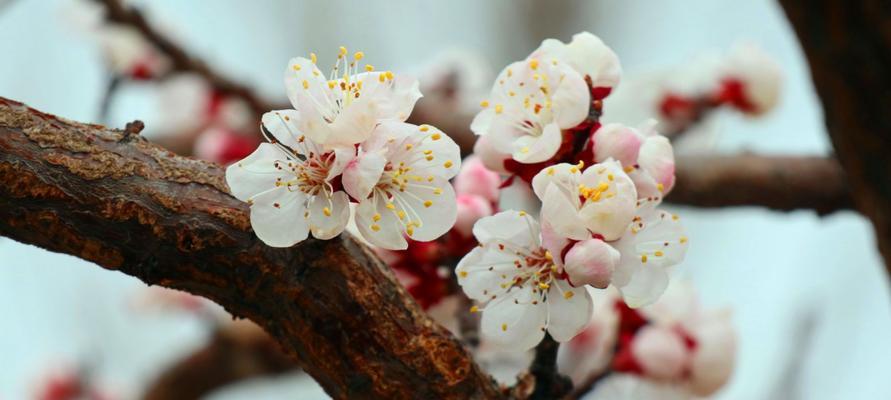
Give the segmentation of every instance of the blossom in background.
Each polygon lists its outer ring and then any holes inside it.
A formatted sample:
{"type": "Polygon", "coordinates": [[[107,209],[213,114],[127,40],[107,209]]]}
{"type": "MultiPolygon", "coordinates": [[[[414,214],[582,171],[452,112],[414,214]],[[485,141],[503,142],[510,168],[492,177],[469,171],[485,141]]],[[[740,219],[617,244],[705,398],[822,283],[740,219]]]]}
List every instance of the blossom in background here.
{"type": "Polygon", "coordinates": [[[638,376],[627,374],[611,374],[595,386],[592,391],[585,395],[585,399],[592,400],[693,400],[697,398],[682,388],[670,384],[644,379],[638,376]]]}
{"type": "Polygon", "coordinates": [[[761,49],[751,44],[740,44],[733,49],[719,70],[720,84],[715,96],[717,102],[727,103],[748,114],[755,115],[761,115],[773,109],[778,104],[782,80],[782,72],[778,64],[761,49]]]}
{"type": "Polygon", "coordinates": [[[615,303],[620,318],[619,339],[612,367],[616,371],[638,375],[657,381],[677,385],[697,396],[709,396],[725,385],[729,379],[735,362],[736,346],[736,336],[728,310],[702,311],[693,288],[684,282],[672,286],[665,296],[651,306],[636,310],[629,309],[620,302],[615,303]]]}
{"type": "Polygon", "coordinates": [[[656,197],[664,197],[674,187],[675,173],[675,164],[673,148],[669,140],[655,131],[656,120],[649,120],[638,128],[633,128],[618,124],[607,124],[600,127],[592,137],[595,151],[594,156],[595,161],[602,162],[612,158],[620,162],[624,169],[635,184],[639,198],[656,197]]]}
{"type": "Polygon", "coordinates": [[[364,52],[355,52],[350,61],[346,47],[341,47],[335,65],[326,78],[316,65],[316,55],[311,55],[310,59],[298,57],[291,60],[285,74],[285,84],[288,96],[295,109],[300,110],[300,115],[294,123],[298,130],[314,141],[326,147],[354,145],[368,139],[379,123],[384,120],[406,121],[416,102],[421,96],[417,80],[401,75],[395,75],[392,71],[374,72],[374,67],[367,63],[363,69],[360,65],[364,52]]]}
{"type": "Polygon", "coordinates": [[[546,332],[559,342],[568,341],[584,328],[590,318],[592,306],[590,295],[584,287],[573,287],[555,263],[550,251],[543,246],[539,223],[526,213],[518,211],[505,211],[479,220],[474,227],[473,232],[480,245],[467,254],[459,263],[456,269],[458,280],[466,295],[482,305],[481,333],[496,344],[513,346],[521,350],[530,349],[540,342],[546,332]]]}
{"type": "Polygon", "coordinates": [[[295,110],[282,110],[265,113],[262,119],[262,129],[272,135],[271,143],[262,143],[250,156],[226,168],[226,177],[232,193],[237,198],[251,204],[251,224],[257,236],[267,244],[274,247],[288,247],[306,239],[310,232],[318,239],[329,239],[342,233],[350,217],[349,198],[345,192],[336,189],[332,183],[355,156],[355,149],[351,147],[324,150],[322,146],[299,133],[295,123],[299,113],[295,110]]]}
{"type": "Polygon", "coordinates": [[[531,56],[547,59],[551,58],[563,60],[582,76],[591,88],[594,100],[600,100],[614,88],[618,85],[621,77],[622,69],[617,55],[596,36],[588,32],[582,32],[573,36],[571,43],[565,44],[556,39],[545,39],[540,46],[531,56]]]}
{"type": "Polygon", "coordinates": [[[457,211],[454,190],[449,181],[460,169],[460,149],[450,138],[436,128],[428,125],[419,126],[397,121],[386,121],[380,123],[369,139],[361,144],[358,157],[347,166],[343,176],[343,188],[359,203],[356,209],[356,225],[363,237],[372,244],[387,249],[405,249],[408,245],[406,238],[422,241],[430,241],[446,233],[455,224],[457,211]]]}

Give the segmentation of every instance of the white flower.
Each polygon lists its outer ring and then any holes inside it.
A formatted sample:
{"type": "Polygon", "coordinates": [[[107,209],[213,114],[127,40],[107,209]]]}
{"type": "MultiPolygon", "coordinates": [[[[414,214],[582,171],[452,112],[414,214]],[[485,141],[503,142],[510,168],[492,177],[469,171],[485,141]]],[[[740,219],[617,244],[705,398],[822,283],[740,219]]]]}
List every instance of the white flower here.
{"type": "Polygon", "coordinates": [[[600,235],[603,240],[610,241],[618,239],[624,234],[634,215],[637,197],[634,185],[619,163],[613,160],[608,160],[581,171],[583,165],[559,164],[544,169],[534,177],[532,184],[535,193],[542,202],[541,218],[545,221],[559,234],[574,240],[588,240],[594,235],[600,235]]]}
{"type": "Polygon", "coordinates": [[[540,58],[533,57],[507,66],[499,75],[488,99],[481,103],[485,109],[477,115],[471,125],[471,129],[478,135],[486,135],[493,147],[499,152],[509,154],[517,161],[523,163],[535,163],[544,161],[554,156],[560,147],[563,140],[562,130],[573,128],[586,119],[590,105],[590,93],[582,76],[563,61],[554,57],[540,58]]]}
{"type": "Polygon", "coordinates": [[[681,262],[686,252],[688,241],[678,216],[656,209],[660,199],[643,199],[638,201],[638,206],[632,222],[620,239],[610,244],[620,252],[621,258],[612,276],[612,284],[619,289],[628,305],[633,308],[641,307],[652,303],[657,300],[665,290],[669,281],[669,268],[681,262]]]}
{"type": "Polygon", "coordinates": [[[352,145],[361,142],[369,137],[377,124],[382,120],[393,120],[404,121],[410,114],[416,101],[421,97],[417,80],[389,72],[372,72],[374,67],[365,65],[365,72],[356,73],[361,69],[358,64],[365,54],[356,51],[351,61],[347,61],[347,49],[341,46],[336,64],[328,77],[324,76],[316,65],[315,54],[309,59],[300,57],[292,59],[285,73],[285,83],[289,99],[296,110],[300,110],[300,118],[297,122],[297,128],[309,138],[327,147],[352,145]]]}
{"type": "Polygon", "coordinates": [[[624,168],[635,184],[639,198],[658,197],[664,197],[673,187],[675,180],[675,164],[673,148],[669,140],[655,131],[656,120],[649,120],[636,129],[619,124],[606,124],[599,128],[592,137],[595,151],[595,161],[602,162],[611,158],[620,161],[624,168]]]}
{"type": "Polygon", "coordinates": [[[369,139],[362,143],[360,154],[345,170],[343,176],[344,189],[359,202],[356,212],[356,224],[359,231],[367,241],[377,246],[392,250],[408,248],[405,235],[414,240],[427,241],[435,239],[449,230],[455,222],[457,209],[454,190],[448,180],[457,174],[460,167],[460,150],[453,140],[436,128],[428,125],[419,126],[391,120],[379,124],[369,139]]]}
{"type": "Polygon", "coordinates": [[[582,76],[589,81],[592,88],[598,88],[605,87],[612,88],[618,85],[621,75],[622,69],[617,55],[596,36],[588,32],[582,32],[573,36],[573,40],[567,44],[555,39],[545,39],[537,50],[531,56],[546,58],[556,58],[565,61],[582,76]]]}
{"type": "Polygon", "coordinates": [[[262,118],[262,130],[271,134],[273,143],[262,143],[251,155],[226,169],[226,179],[234,197],[251,204],[251,224],[258,237],[271,247],[289,247],[307,238],[310,231],[318,239],[330,239],[342,232],[350,217],[348,196],[342,191],[334,191],[331,180],[340,174],[355,155],[355,149],[351,147],[328,150],[301,134],[296,124],[300,114],[294,110],[282,110],[265,113],[262,118]]]}
{"type": "Polygon", "coordinates": [[[751,114],[758,115],[768,112],[776,106],[779,100],[782,83],[782,72],[777,62],[759,48],[751,44],[743,44],[736,46],[724,62],[720,69],[720,73],[724,80],[721,97],[732,102],[743,111],[751,114]]]}
{"type": "Polygon", "coordinates": [[[504,211],[493,216],[480,219],[474,227],[473,232],[480,244],[462,259],[456,269],[459,282],[467,296],[482,304],[481,331],[486,338],[498,344],[512,346],[519,350],[530,349],[540,342],[547,331],[558,342],[568,341],[583,329],[591,316],[592,304],[590,296],[584,287],[573,287],[562,276],[549,251],[543,247],[539,224],[527,213],[515,211],[504,211]]]}

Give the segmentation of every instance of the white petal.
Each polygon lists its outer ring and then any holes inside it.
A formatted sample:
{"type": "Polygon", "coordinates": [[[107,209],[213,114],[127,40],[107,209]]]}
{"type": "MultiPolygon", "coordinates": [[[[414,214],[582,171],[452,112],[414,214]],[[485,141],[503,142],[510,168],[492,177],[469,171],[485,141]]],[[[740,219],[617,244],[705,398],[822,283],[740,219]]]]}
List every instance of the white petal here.
{"type": "Polygon", "coordinates": [[[597,201],[587,201],[581,206],[579,213],[588,229],[593,233],[602,235],[606,241],[616,240],[623,235],[634,216],[637,202],[637,193],[632,180],[624,172],[618,162],[608,160],[602,163],[596,164],[585,170],[580,179],[581,183],[593,188],[606,184],[608,188],[597,201]]]}
{"type": "Polygon", "coordinates": [[[492,202],[480,196],[469,194],[457,195],[456,201],[457,203],[457,214],[456,221],[452,229],[464,237],[471,237],[474,223],[481,218],[493,215],[492,202]]]}
{"type": "Polygon", "coordinates": [[[481,159],[486,168],[499,173],[508,174],[503,163],[512,157],[508,154],[500,152],[493,147],[487,137],[483,136],[478,137],[473,149],[473,153],[481,159]]]}
{"type": "Polygon", "coordinates": [[[541,302],[533,305],[532,300],[536,296],[532,292],[529,286],[521,289],[515,289],[510,292],[491,301],[485,308],[481,321],[481,331],[485,338],[501,346],[509,346],[515,350],[521,351],[530,349],[539,343],[545,334],[547,313],[547,306],[541,302]]]}
{"type": "Polygon", "coordinates": [[[619,289],[627,305],[632,308],[637,308],[649,305],[655,302],[664,292],[668,285],[669,281],[669,277],[666,270],[655,266],[642,266],[632,274],[628,283],[619,287],[619,289]]]}
{"type": "Polygon", "coordinates": [[[535,163],[545,161],[554,156],[559,149],[562,142],[562,133],[557,123],[552,123],[544,127],[542,134],[538,136],[526,135],[520,137],[513,141],[512,145],[514,150],[512,154],[514,159],[523,163],[535,163]]]}
{"type": "Polygon", "coordinates": [[[498,213],[490,217],[482,218],[474,225],[473,232],[479,243],[486,244],[493,243],[498,241],[512,244],[520,248],[534,250],[540,247],[540,228],[538,222],[525,212],[510,210],[506,210],[498,213]]]}
{"type": "Polygon", "coordinates": [[[586,228],[586,222],[580,217],[577,202],[577,196],[571,199],[566,192],[555,185],[550,185],[546,190],[545,195],[542,201],[541,219],[550,225],[556,233],[568,238],[578,240],[583,240],[592,237],[586,228]]]}
{"type": "Polygon", "coordinates": [[[486,302],[491,300],[491,296],[506,291],[500,286],[503,282],[512,280],[516,273],[515,261],[523,261],[517,255],[506,248],[502,249],[498,244],[493,243],[482,247],[477,246],[461,259],[456,268],[456,273],[458,281],[466,295],[470,298],[480,302],[486,302]]]}
{"type": "Polygon", "coordinates": [[[294,176],[285,168],[276,168],[276,161],[287,164],[288,160],[284,152],[271,143],[261,143],[257,149],[246,158],[229,166],[226,170],[226,180],[233,196],[243,201],[248,201],[252,196],[275,188],[277,179],[288,180],[289,176],[294,176]]]}
{"type": "Polygon", "coordinates": [[[285,186],[254,196],[251,208],[250,218],[252,227],[256,234],[263,242],[272,247],[290,247],[307,238],[309,230],[305,215],[307,198],[305,194],[299,191],[290,191],[285,186]]]}
{"type": "Polygon", "coordinates": [[[359,203],[356,209],[355,217],[356,221],[356,226],[363,238],[373,245],[386,249],[393,250],[403,250],[407,248],[408,244],[403,235],[403,226],[397,217],[386,206],[387,202],[379,195],[373,194],[371,198],[359,203]]]}
{"type": "Polygon", "coordinates": [[[298,123],[300,116],[298,111],[290,109],[271,111],[263,114],[261,121],[266,130],[273,135],[274,139],[288,147],[295,150],[299,149],[298,142],[300,136],[302,135],[298,127],[298,123]]]}
{"type": "Polygon", "coordinates": [[[333,94],[329,88],[325,77],[311,61],[301,56],[290,60],[284,75],[287,94],[294,108],[300,111],[300,117],[297,121],[298,129],[308,137],[321,144],[325,144],[331,134],[330,128],[325,120],[325,116],[331,116],[334,108],[333,94]]]}
{"type": "Polygon", "coordinates": [[[323,195],[317,195],[312,197],[308,206],[310,229],[314,237],[324,240],[330,239],[338,235],[345,229],[350,217],[349,200],[345,192],[339,191],[334,193],[330,199],[323,195]]]}
{"type": "Polygon", "coordinates": [[[372,190],[379,182],[387,161],[383,154],[383,149],[370,152],[365,152],[349,162],[343,172],[342,179],[344,190],[354,198],[360,201],[367,199],[371,193],[372,190]]]}
{"type": "Polygon", "coordinates": [[[335,159],[329,170],[326,180],[330,181],[338,175],[342,174],[351,161],[355,159],[357,151],[354,146],[348,146],[346,147],[337,147],[333,149],[335,159]]]}
{"type": "Polygon", "coordinates": [[[490,107],[479,112],[474,118],[469,128],[477,135],[481,136],[486,135],[489,131],[490,126],[495,113],[490,107]]]}
{"type": "Polygon", "coordinates": [[[370,98],[376,105],[377,119],[394,119],[400,121],[405,121],[411,113],[415,104],[422,96],[417,79],[405,75],[397,74],[392,80],[386,79],[382,82],[379,78],[383,72],[360,73],[353,79],[363,82],[363,88],[360,96],[370,98]]]}
{"type": "Polygon", "coordinates": [[[682,338],[675,332],[668,328],[649,325],[642,328],[634,337],[632,343],[632,353],[635,359],[641,366],[647,376],[657,379],[668,380],[679,379],[689,362],[689,353],[682,338]]]}
{"type": "Polygon", "coordinates": [[[553,283],[548,293],[547,305],[548,309],[548,331],[557,342],[566,342],[573,338],[586,327],[592,315],[593,303],[588,291],[583,287],[574,288],[563,280],[553,283]]]}
{"type": "Polygon", "coordinates": [[[558,66],[551,68],[554,70],[550,75],[559,83],[555,89],[551,98],[555,122],[563,129],[569,129],[575,127],[586,119],[588,115],[591,103],[590,92],[582,76],[574,70],[560,63],[558,66]]]}
{"type": "Polygon", "coordinates": [[[622,71],[617,55],[596,36],[587,32],[582,32],[573,36],[573,40],[566,46],[566,55],[571,65],[583,76],[589,76],[593,87],[614,87],[618,85],[622,71]]]}
{"type": "Polygon", "coordinates": [[[425,180],[421,183],[409,182],[404,192],[400,191],[393,192],[396,210],[390,213],[396,212],[398,218],[398,211],[403,210],[406,214],[406,222],[411,221],[416,223],[413,229],[405,229],[406,233],[410,238],[420,241],[428,241],[436,239],[446,233],[455,224],[457,213],[457,207],[454,190],[446,179],[435,176],[432,182],[425,180]]]}
{"type": "Polygon", "coordinates": [[[330,129],[329,135],[325,141],[321,143],[327,146],[347,146],[359,143],[367,139],[371,134],[378,122],[376,104],[370,99],[361,98],[344,107],[342,111],[334,119],[329,125],[330,129]]]}
{"type": "Polygon", "coordinates": [[[547,189],[552,184],[556,184],[561,188],[576,189],[578,185],[578,180],[581,175],[581,173],[576,166],[566,163],[560,163],[546,168],[539,172],[533,179],[532,184],[533,190],[540,200],[543,200],[547,189]]]}
{"type": "Polygon", "coordinates": [[[727,313],[721,312],[715,315],[705,316],[702,321],[689,328],[697,343],[696,349],[692,362],[690,383],[691,391],[700,396],[709,396],[726,384],[732,373],[734,366],[737,352],[736,333],[727,313]]]}

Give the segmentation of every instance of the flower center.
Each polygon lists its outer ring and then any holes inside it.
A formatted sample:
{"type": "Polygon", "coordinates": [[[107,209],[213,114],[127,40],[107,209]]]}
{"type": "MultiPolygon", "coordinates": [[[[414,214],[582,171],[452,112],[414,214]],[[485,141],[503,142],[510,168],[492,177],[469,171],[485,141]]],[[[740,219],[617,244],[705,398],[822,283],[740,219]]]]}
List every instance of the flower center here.
{"type": "MultiPolygon", "coordinates": [[[[352,60],[348,61],[348,51],[345,47],[341,46],[334,66],[328,76],[327,86],[330,96],[324,96],[320,99],[313,98],[318,109],[322,111],[323,117],[328,123],[332,123],[342,112],[363,95],[363,79],[358,79],[357,75],[360,71],[373,72],[375,68],[369,64],[362,65],[361,61],[364,57],[364,52],[358,51],[353,54],[352,60]]],[[[376,78],[381,83],[392,83],[394,76],[393,71],[383,71],[376,78]]],[[[313,64],[317,64],[317,56],[311,52],[310,57],[313,64]]],[[[311,90],[309,82],[304,80],[303,84],[304,90],[311,90]]],[[[321,73],[314,68],[313,75],[317,76],[321,73]]]]}
{"type": "Polygon", "coordinates": [[[278,187],[285,186],[291,191],[298,190],[309,195],[314,195],[323,192],[333,192],[333,188],[327,179],[330,168],[334,160],[334,152],[328,152],[321,155],[310,152],[306,158],[302,161],[291,159],[284,161],[277,160],[274,164],[277,169],[282,170],[286,169],[293,173],[293,178],[289,180],[284,180],[278,177],[275,184],[278,187]]]}

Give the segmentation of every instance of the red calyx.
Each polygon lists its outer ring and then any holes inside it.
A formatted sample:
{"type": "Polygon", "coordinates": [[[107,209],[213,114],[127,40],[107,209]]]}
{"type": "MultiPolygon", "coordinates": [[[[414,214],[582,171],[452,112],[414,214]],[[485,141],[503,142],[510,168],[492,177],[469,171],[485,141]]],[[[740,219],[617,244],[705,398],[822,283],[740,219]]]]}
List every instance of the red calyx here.
{"type": "Polygon", "coordinates": [[[745,93],[745,87],[742,81],[734,78],[727,78],[722,81],[720,86],[717,91],[713,96],[714,103],[729,105],[738,109],[743,112],[752,113],[756,111],[755,105],[748,98],[745,93]]]}

